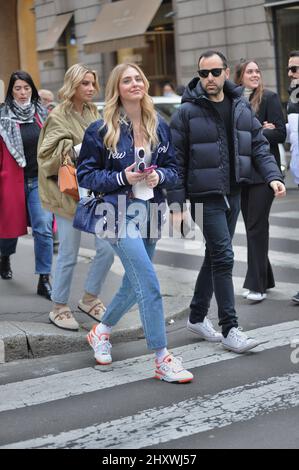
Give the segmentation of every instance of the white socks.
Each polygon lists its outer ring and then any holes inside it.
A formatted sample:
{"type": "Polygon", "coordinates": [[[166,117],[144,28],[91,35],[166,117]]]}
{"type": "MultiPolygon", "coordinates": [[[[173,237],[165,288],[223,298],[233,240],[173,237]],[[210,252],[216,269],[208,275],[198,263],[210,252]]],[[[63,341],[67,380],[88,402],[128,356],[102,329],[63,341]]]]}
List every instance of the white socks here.
{"type": "Polygon", "coordinates": [[[159,363],[163,361],[166,356],[170,354],[169,353],[167,349],[168,348],[162,348],[164,349],[160,349],[155,351],[157,363],[158,361],[159,363]]]}
{"type": "Polygon", "coordinates": [[[112,327],[110,327],[102,323],[101,322],[98,326],[97,324],[96,330],[95,330],[97,335],[99,336],[103,334],[111,335],[112,327]]]}

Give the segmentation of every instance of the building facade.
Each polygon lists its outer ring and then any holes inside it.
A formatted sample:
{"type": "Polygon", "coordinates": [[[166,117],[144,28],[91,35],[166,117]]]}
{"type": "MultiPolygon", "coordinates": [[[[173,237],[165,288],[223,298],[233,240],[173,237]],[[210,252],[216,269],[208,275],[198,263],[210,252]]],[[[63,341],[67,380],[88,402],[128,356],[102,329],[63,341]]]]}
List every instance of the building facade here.
{"type": "Polygon", "coordinates": [[[38,87],[39,85],[39,72],[36,49],[36,37],[34,7],[34,0],[0,0],[0,40],[1,50],[0,73],[0,102],[2,101],[7,83],[12,72],[21,68],[29,71],[38,87]]]}
{"type": "Polygon", "coordinates": [[[184,84],[195,74],[199,54],[208,48],[219,49],[228,57],[231,68],[241,59],[251,58],[257,60],[262,71],[266,87],[278,92],[285,103],[287,99],[288,78],[286,71],[289,50],[299,49],[299,1],[245,0],[173,0],[174,7],[176,14],[175,26],[176,38],[176,62],[177,80],[184,84]]]}
{"type": "Polygon", "coordinates": [[[74,63],[79,62],[86,63],[92,68],[98,71],[101,83],[105,85],[109,72],[113,66],[124,61],[135,62],[142,66],[152,85],[152,93],[158,93],[162,82],[174,78],[176,73],[175,66],[175,58],[173,20],[168,14],[172,12],[172,0],[123,0],[119,1],[95,0],[35,0],[36,29],[38,45],[37,52],[39,63],[41,83],[44,87],[57,91],[62,81],[66,69],[74,63]]]}
{"type": "Polygon", "coordinates": [[[143,68],[151,83],[151,94],[160,94],[164,82],[170,81],[177,85],[184,85],[196,74],[198,57],[206,49],[220,49],[228,58],[231,68],[242,58],[252,58],[257,60],[262,70],[266,87],[278,92],[285,103],[287,96],[288,81],[286,71],[288,52],[293,49],[299,49],[299,1],[276,0],[68,0],[0,0],[0,40],[6,53],[0,64],[0,78],[6,82],[11,71],[20,68],[28,70],[34,77],[38,85],[56,92],[60,88],[65,71],[73,63],[82,62],[98,71],[103,90],[110,70],[115,64],[125,61],[136,62],[143,68]]]}

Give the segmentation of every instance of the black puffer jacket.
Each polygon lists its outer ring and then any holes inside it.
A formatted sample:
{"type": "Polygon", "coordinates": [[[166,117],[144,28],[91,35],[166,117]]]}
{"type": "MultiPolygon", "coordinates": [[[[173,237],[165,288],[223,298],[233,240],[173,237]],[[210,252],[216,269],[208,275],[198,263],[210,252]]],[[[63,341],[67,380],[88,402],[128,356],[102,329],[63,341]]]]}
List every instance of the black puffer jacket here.
{"type": "MultiPolygon", "coordinates": [[[[168,192],[168,203],[177,202],[183,203],[187,198],[194,199],[200,199],[216,195],[224,195],[230,193],[230,177],[228,148],[225,128],[222,120],[201,87],[199,79],[194,78],[187,87],[182,99],[182,105],[172,118],[171,128],[176,154],[179,176],[179,182],[175,188],[168,192]]],[[[283,181],[274,157],[270,152],[268,142],[262,133],[262,127],[248,103],[242,96],[242,88],[227,80],[224,86],[224,93],[232,100],[232,119],[234,147],[234,170],[237,183],[253,183],[254,167],[259,172],[267,183],[276,180],[283,181]]]]}

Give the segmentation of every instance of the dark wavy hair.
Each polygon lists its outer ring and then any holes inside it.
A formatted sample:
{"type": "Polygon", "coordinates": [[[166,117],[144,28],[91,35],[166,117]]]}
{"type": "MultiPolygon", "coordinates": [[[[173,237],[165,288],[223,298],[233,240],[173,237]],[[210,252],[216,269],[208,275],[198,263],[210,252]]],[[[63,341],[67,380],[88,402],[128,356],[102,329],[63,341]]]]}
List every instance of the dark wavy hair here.
{"type": "Polygon", "coordinates": [[[36,104],[41,101],[36,87],[31,76],[26,72],[21,70],[20,70],[12,73],[9,82],[5,99],[5,103],[9,106],[11,105],[14,98],[13,97],[13,87],[16,81],[18,80],[22,80],[26,82],[30,86],[32,90],[31,101],[35,104],[36,104]]]}

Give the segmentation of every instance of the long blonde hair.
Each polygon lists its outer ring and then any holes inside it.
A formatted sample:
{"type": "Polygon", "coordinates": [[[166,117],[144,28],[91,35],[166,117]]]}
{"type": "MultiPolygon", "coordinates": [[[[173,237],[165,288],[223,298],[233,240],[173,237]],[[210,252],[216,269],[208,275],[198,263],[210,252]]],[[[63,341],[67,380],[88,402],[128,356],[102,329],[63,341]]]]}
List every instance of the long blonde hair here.
{"type": "MultiPolygon", "coordinates": [[[[94,70],[89,69],[86,65],[78,63],[71,66],[66,72],[64,78],[64,83],[62,87],[58,92],[58,96],[61,101],[61,107],[64,112],[68,113],[72,110],[73,106],[72,98],[75,94],[76,90],[83,80],[86,74],[90,73],[94,76],[95,82],[95,88],[98,93],[100,89],[99,84],[97,72],[94,70]]],[[[97,117],[97,108],[95,104],[91,103],[85,103],[95,114],[95,120],[97,117]]]]}
{"type": "Polygon", "coordinates": [[[141,104],[141,124],[145,137],[151,148],[155,147],[158,143],[157,129],[158,123],[158,119],[153,102],[148,93],[149,87],[149,82],[139,66],[133,63],[124,63],[116,66],[111,72],[108,79],[105,95],[105,106],[103,112],[104,123],[107,127],[107,131],[104,138],[104,143],[106,147],[116,152],[118,142],[120,138],[120,124],[126,120],[121,111],[122,104],[120,99],[119,90],[119,86],[120,80],[124,72],[130,67],[134,68],[142,78],[145,86],[145,92],[140,104],[141,104]]]}
{"type": "MultiPolygon", "coordinates": [[[[250,96],[250,103],[252,107],[256,114],[258,112],[262,99],[264,90],[264,86],[262,80],[262,76],[260,73],[260,79],[258,87],[254,90],[253,90],[251,95],[250,96]]],[[[235,73],[234,80],[237,85],[243,85],[243,77],[246,69],[249,63],[251,63],[251,62],[255,64],[259,67],[257,62],[255,60],[249,59],[251,60],[241,60],[239,64],[236,65],[235,69],[235,73]]]]}

